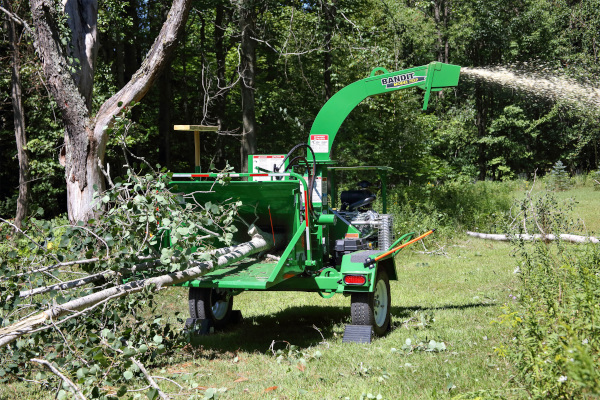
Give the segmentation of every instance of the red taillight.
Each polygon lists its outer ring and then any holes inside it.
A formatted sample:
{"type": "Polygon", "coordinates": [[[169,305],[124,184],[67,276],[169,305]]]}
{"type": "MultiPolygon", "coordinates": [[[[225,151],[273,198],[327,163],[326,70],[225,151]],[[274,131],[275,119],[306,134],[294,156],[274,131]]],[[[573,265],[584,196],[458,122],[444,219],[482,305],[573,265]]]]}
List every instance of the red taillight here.
{"type": "Polygon", "coordinates": [[[344,283],[347,285],[364,285],[366,282],[366,276],[362,275],[348,275],[344,276],[344,283]]]}

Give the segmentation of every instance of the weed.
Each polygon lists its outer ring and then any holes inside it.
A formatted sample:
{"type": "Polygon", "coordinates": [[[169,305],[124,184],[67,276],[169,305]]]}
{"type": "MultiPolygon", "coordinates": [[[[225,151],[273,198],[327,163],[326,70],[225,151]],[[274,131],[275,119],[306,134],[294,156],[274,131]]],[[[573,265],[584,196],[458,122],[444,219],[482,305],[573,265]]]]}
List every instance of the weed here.
{"type": "MultiPolygon", "coordinates": [[[[404,345],[400,348],[406,354],[410,354],[414,352],[420,351],[429,352],[442,352],[447,350],[446,344],[443,342],[438,342],[432,339],[428,341],[427,340],[423,341],[417,339],[413,342],[410,338],[406,338],[404,345]]],[[[395,352],[397,351],[394,347],[391,352],[395,352]]]]}
{"type": "MultiPolygon", "coordinates": [[[[528,243],[516,240],[515,247],[521,263],[519,277],[522,283],[521,292],[514,303],[508,303],[502,308],[503,312],[495,322],[511,327],[515,331],[514,341],[511,345],[495,347],[495,352],[512,360],[518,367],[520,382],[526,387],[532,398],[584,398],[600,396],[600,374],[596,367],[600,359],[600,333],[597,328],[600,314],[600,249],[595,244],[569,245],[559,240],[549,243],[544,242],[528,243]]],[[[534,201],[529,209],[537,215],[537,220],[547,232],[557,234],[568,231],[574,225],[567,212],[552,197],[544,196],[534,201]]]]}

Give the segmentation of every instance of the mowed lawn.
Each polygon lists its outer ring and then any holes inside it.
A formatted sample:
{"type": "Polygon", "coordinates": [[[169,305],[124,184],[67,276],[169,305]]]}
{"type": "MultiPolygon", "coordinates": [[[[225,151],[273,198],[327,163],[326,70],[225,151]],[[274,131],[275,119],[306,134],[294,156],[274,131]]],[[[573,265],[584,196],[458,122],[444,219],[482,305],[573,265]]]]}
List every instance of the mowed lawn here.
{"type": "MultiPolygon", "coordinates": [[[[510,394],[512,369],[494,350],[510,340],[507,328],[492,322],[502,313],[501,306],[511,300],[510,296],[517,283],[513,272],[516,266],[508,244],[488,242],[473,239],[440,248],[431,240],[427,249],[418,244],[397,257],[400,280],[391,283],[393,329],[388,335],[368,345],[341,343],[345,324],[350,322],[350,298],[339,296],[324,300],[314,293],[267,292],[247,292],[235,298],[234,308],[242,311],[245,320],[227,331],[197,338],[185,354],[178,354],[159,369],[171,373],[170,378],[178,381],[191,372],[197,374],[195,380],[201,388],[221,388],[220,398],[241,399],[271,398],[282,399],[359,399],[363,394],[388,399],[412,399],[447,398],[461,393],[489,390],[510,394]],[[430,340],[444,343],[446,351],[426,351],[430,340]],[[279,349],[284,350],[283,358],[273,352],[279,349]],[[407,338],[411,341],[410,349],[406,349],[407,338]]],[[[186,313],[187,301],[185,289],[171,288],[168,293],[165,311],[186,313]]]]}
{"type": "MultiPolygon", "coordinates": [[[[420,243],[400,253],[397,257],[400,280],[391,282],[393,328],[389,334],[368,344],[342,344],[343,328],[350,320],[350,298],[338,295],[326,300],[314,293],[270,292],[248,292],[235,297],[234,308],[242,311],[243,320],[226,331],[194,338],[194,344],[175,354],[170,354],[155,365],[148,366],[152,374],[164,376],[187,387],[192,383],[197,389],[181,391],[175,384],[165,380],[157,380],[165,392],[186,394],[173,397],[186,399],[195,393],[201,400],[210,388],[220,389],[219,399],[360,399],[362,395],[390,399],[414,399],[447,398],[468,392],[483,390],[511,394],[513,369],[493,350],[510,340],[507,328],[491,322],[502,313],[501,306],[508,301],[517,283],[514,275],[515,261],[510,255],[510,244],[465,239],[442,248],[433,238],[424,249],[420,243]],[[430,340],[444,343],[446,351],[426,351],[430,340]],[[411,340],[410,348],[405,347],[407,339],[411,340]]],[[[187,318],[187,289],[170,288],[161,292],[159,309],[167,320],[177,324],[176,312],[180,318],[187,318]]],[[[16,383],[0,387],[0,399],[52,399],[55,393],[43,392],[34,383],[16,383]]],[[[147,386],[140,379],[136,387],[147,386]]]]}

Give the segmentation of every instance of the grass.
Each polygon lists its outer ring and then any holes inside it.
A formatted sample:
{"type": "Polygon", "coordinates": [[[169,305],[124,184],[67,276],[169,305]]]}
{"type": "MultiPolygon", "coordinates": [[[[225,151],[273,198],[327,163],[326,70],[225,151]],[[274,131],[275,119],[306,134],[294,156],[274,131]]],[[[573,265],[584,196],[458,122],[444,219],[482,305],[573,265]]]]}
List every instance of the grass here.
{"type": "MultiPolygon", "coordinates": [[[[460,393],[484,390],[502,391],[510,386],[511,368],[493,351],[503,343],[508,332],[491,323],[501,313],[500,307],[508,298],[515,283],[508,244],[464,241],[444,249],[446,255],[429,255],[411,251],[399,256],[400,280],[392,283],[392,322],[394,329],[386,337],[376,340],[370,345],[342,344],[344,325],[349,322],[349,299],[340,296],[325,300],[312,293],[248,292],[235,298],[235,306],[244,314],[244,321],[226,332],[198,338],[195,347],[186,355],[179,354],[164,367],[174,373],[171,378],[176,379],[187,373],[200,373],[199,384],[204,387],[228,388],[221,398],[242,399],[269,398],[358,399],[363,393],[390,399],[406,398],[417,399],[444,398],[460,393]],[[400,350],[409,338],[413,344],[433,340],[446,343],[447,351],[437,353],[415,350],[409,353],[400,350]],[[270,349],[274,340],[276,349],[286,349],[287,343],[298,346],[291,359],[278,360],[270,349]],[[419,326],[422,317],[426,326],[419,326]],[[307,360],[305,367],[299,358],[307,360]]],[[[169,290],[170,308],[185,312],[185,293],[175,287],[169,290]]]]}
{"type": "MultiPolygon", "coordinates": [[[[551,192],[563,205],[572,204],[573,207],[572,218],[582,221],[581,228],[578,232],[569,232],[575,234],[595,236],[600,235],[600,219],[598,216],[598,202],[600,198],[600,191],[594,189],[593,183],[590,179],[584,180],[574,180],[572,189],[564,191],[551,192]]],[[[526,190],[530,190],[529,182],[525,182],[514,193],[514,198],[522,198],[525,194],[526,190]]],[[[537,183],[532,193],[538,195],[548,192],[544,189],[544,183],[537,183]]]]}

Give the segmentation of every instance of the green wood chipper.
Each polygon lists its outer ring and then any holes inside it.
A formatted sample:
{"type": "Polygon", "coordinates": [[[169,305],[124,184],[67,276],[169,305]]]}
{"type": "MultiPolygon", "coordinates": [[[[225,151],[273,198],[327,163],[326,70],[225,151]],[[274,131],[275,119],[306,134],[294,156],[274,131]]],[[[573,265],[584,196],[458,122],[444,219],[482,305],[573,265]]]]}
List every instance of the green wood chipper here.
{"type": "MultiPolygon", "coordinates": [[[[189,288],[190,323],[201,321],[220,329],[233,319],[232,303],[235,295],[251,290],[274,291],[305,291],[316,292],[325,298],[338,294],[350,295],[351,299],[351,324],[346,326],[344,341],[370,342],[372,334],[383,335],[390,326],[390,280],[399,280],[394,258],[399,250],[431,233],[427,232],[418,237],[413,232],[394,238],[392,215],[387,214],[386,179],[389,167],[340,167],[330,157],[339,128],[350,112],[366,97],[414,87],[424,90],[423,110],[427,109],[430,93],[458,85],[460,66],[434,62],[427,65],[390,73],[383,68],[375,68],[368,77],[344,87],[328,100],[314,120],[307,143],[298,144],[286,154],[255,154],[248,157],[248,173],[202,173],[197,165],[195,173],[175,173],[171,185],[176,192],[193,193],[195,202],[216,204],[234,200],[246,205],[238,210],[240,217],[255,221],[255,225],[264,231],[282,238],[279,258],[272,262],[267,260],[242,262],[214,271],[182,285],[189,288]],[[369,183],[363,181],[357,190],[336,191],[335,171],[340,169],[373,170],[381,178],[380,213],[372,208],[376,196],[368,189],[369,183]],[[214,187],[214,180],[225,177],[227,183],[214,187]]],[[[199,164],[198,149],[195,161],[199,164]]]]}

